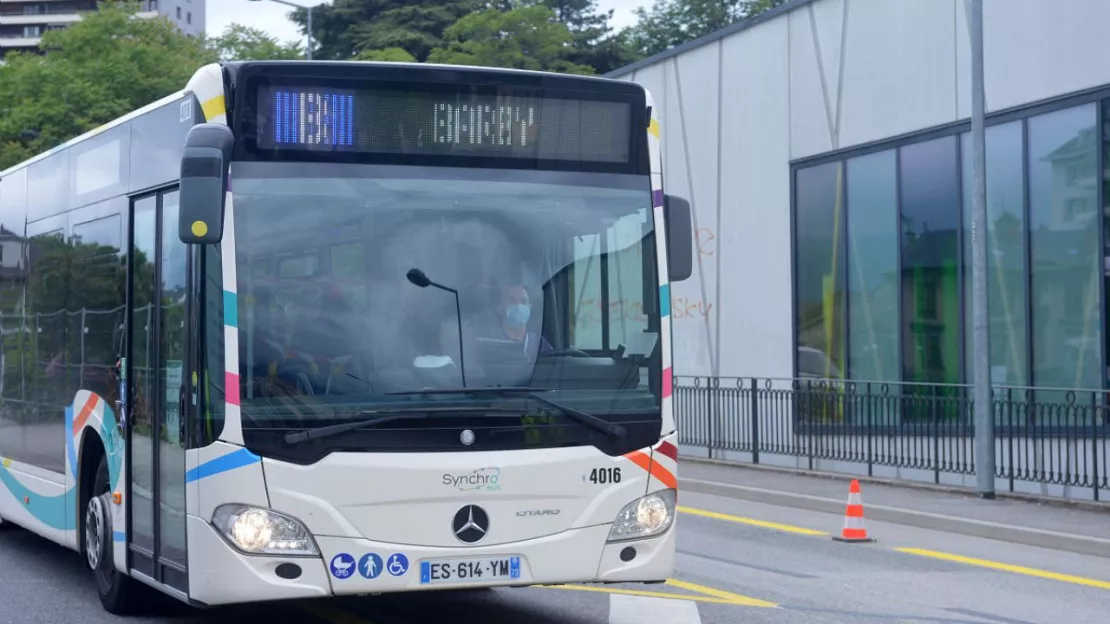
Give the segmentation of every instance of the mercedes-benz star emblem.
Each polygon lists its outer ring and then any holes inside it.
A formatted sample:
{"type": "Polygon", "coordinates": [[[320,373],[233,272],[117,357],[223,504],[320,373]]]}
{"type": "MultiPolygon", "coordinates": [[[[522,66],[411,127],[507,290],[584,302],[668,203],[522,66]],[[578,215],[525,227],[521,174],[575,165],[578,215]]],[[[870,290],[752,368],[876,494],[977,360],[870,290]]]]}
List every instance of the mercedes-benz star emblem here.
{"type": "Polygon", "coordinates": [[[465,446],[471,446],[475,441],[475,433],[471,430],[467,429],[461,432],[460,439],[461,443],[465,446]]]}
{"type": "Polygon", "coordinates": [[[489,527],[489,519],[487,514],[482,508],[475,505],[468,505],[463,507],[455,514],[452,525],[456,538],[465,543],[473,544],[480,541],[485,537],[489,527]]]}

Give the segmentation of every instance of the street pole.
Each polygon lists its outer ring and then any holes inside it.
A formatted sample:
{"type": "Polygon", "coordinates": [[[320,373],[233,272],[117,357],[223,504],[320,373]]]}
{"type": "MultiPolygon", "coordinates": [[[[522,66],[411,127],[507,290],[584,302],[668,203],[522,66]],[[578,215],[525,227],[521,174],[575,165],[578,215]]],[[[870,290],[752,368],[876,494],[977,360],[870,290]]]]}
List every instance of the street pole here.
{"type": "Polygon", "coordinates": [[[306,7],[307,19],[307,49],[306,54],[307,60],[311,61],[313,58],[313,22],[312,18],[313,6],[306,7]]]}
{"type": "Polygon", "coordinates": [[[974,400],[975,445],[974,450],[977,492],[983,498],[992,499],[995,495],[994,483],[995,473],[993,406],[990,383],[990,356],[988,316],[987,219],[985,177],[985,99],[983,53],[983,21],[982,0],[966,0],[970,5],[969,24],[970,28],[972,97],[971,138],[973,169],[972,202],[972,269],[974,400]]]}

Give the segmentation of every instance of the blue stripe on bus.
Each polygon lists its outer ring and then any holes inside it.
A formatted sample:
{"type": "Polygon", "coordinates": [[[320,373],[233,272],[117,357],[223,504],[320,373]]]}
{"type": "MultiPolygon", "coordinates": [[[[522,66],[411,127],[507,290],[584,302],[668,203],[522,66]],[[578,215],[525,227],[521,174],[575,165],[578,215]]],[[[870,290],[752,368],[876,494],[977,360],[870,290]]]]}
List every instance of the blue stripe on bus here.
{"type": "Polygon", "coordinates": [[[66,450],[71,478],[76,482],[77,478],[77,469],[78,467],[75,446],[75,433],[73,429],[74,412],[72,404],[65,407],[65,428],[66,434],[65,438],[66,444],[66,450]]]}
{"type": "Polygon", "coordinates": [[[74,516],[71,512],[72,495],[75,491],[72,487],[59,495],[53,496],[47,496],[36,493],[19,481],[9,469],[0,465],[0,485],[4,486],[18,502],[23,503],[25,509],[33,518],[49,528],[66,531],[76,529],[74,516]]]}
{"type": "Polygon", "coordinates": [[[671,311],[671,301],[669,284],[663,284],[660,288],[660,313],[661,317],[666,317],[670,315],[671,311]]]}
{"type": "Polygon", "coordinates": [[[237,297],[236,293],[225,290],[223,295],[224,301],[224,315],[225,325],[234,328],[238,328],[238,320],[237,297]]]}
{"type": "Polygon", "coordinates": [[[117,542],[121,542],[125,541],[126,537],[124,532],[120,531],[113,531],[113,540],[117,542]]]}
{"type": "Polygon", "coordinates": [[[252,465],[261,461],[260,457],[254,454],[247,449],[243,448],[206,462],[186,472],[185,482],[189,483],[203,479],[213,475],[237,469],[245,466],[252,465]]]}

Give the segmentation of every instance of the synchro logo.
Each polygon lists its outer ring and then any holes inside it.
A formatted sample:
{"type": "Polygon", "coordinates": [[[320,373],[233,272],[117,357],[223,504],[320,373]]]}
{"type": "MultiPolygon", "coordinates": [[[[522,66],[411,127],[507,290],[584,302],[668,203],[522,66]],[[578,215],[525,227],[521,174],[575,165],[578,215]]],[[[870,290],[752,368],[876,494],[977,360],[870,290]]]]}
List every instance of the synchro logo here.
{"type": "Polygon", "coordinates": [[[500,469],[493,467],[484,467],[465,474],[457,474],[446,473],[442,475],[442,484],[454,487],[461,491],[497,491],[501,490],[499,482],[500,469]]]}

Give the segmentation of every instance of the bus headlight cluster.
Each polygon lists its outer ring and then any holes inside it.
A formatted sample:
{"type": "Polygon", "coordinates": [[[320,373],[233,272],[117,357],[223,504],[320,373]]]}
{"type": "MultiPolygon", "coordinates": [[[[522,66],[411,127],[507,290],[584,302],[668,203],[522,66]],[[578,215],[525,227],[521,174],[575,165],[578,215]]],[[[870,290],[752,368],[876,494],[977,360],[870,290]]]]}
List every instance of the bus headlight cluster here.
{"type": "Polygon", "coordinates": [[[608,540],[610,542],[633,540],[656,536],[669,530],[675,516],[677,493],[672,488],[647,495],[626,505],[617,516],[611,528],[608,540]]]}
{"type": "Polygon", "coordinates": [[[270,510],[238,504],[227,504],[218,507],[214,513],[212,523],[217,529],[234,547],[247,554],[283,555],[290,556],[317,556],[319,552],[308,530],[298,521],[286,515],[270,510]]]}

